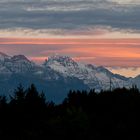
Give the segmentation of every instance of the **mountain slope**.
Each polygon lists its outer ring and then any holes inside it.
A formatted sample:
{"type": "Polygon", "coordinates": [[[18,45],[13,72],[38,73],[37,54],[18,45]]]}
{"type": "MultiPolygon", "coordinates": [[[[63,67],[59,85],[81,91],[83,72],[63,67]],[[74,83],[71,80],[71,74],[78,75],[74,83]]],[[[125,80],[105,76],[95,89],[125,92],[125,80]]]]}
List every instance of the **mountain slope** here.
{"type": "Polygon", "coordinates": [[[58,72],[53,70],[48,67],[40,66],[27,59],[26,57],[22,55],[18,55],[11,57],[4,57],[8,55],[3,55],[2,58],[2,62],[0,62],[0,94],[11,94],[14,92],[14,88],[16,88],[20,82],[23,86],[25,86],[26,87],[33,83],[36,85],[40,92],[43,91],[45,92],[48,99],[48,100],[52,100],[56,102],[57,103],[61,102],[66,96],[68,92],[70,89],[75,90],[85,90],[90,88],[82,82],[84,81],[82,81],[75,77],[69,77],[71,76],[64,77],[58,72]]]}
{"type": "Polygon", "coordinates": [[[110,88],[110,81],[112,84],[112,88],[123,87],[123,86],[127,87],[131,86],[131,84],[130,79],[120,75],[114,74],[105,68],[100,66],[101,67],[96,67],[90,64],[89,65],[85,65],[83,64],[77,63],[69,57],[59,56],[52,56],[54,57],[49,57],[47,61],[44,64],[44,66],[49,67],[53,70],[58,72],[60,73],[65,77],[69,76],[78,78],[79,79],[83,81],[89,88],[93,88],[97,90],[105,89],[106,90],[110,88]]]}
{"type": "Polygon", "coordinates": [[[67,56],[60,56],[58,55],[49,57],[48,60],[45,61],[43,65],[38,65],[31,61],[23,55],[9,56],[3,53],[0,53],[0,88],[1,94],[5,94],[6,93],[11,94],[14,88],[20,83],[24,85],[25,87],[32,83],[34,83],[40,91],[44,91],[49,100],[55,100],[53,101],[58,102],[62,101],[70,89],[77,90],[83,90],[94,89],[97,91],[103,90],[101,89],[107,90],[111,88],[123,87],[123,86],[127,87],[131,87],[135,79],[127,78],[118,74],[114,74],[105,68],[101,66],[99,67],[89,64],[83,64],[75,62],[73,59],[67,56]]]}

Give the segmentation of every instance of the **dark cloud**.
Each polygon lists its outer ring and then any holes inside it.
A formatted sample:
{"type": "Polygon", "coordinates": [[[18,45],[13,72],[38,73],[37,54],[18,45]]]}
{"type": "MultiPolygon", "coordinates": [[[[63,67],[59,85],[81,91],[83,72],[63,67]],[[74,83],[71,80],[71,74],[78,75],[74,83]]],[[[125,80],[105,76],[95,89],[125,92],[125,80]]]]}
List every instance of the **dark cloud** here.
{"type": "Polygon", "coordinates": [[[113,28],[119,29],[140,30],[140,6],[138,5],[128,6],[120,5],[114,2],[103,0],[86,0],[88,1],[80,0],[45,0],[27,0],[29,1],[21,0],[1,0],[0,5],[0,29],[26,28],[37,29],[67,29],[69,30],[74,29],[87,28],[97,26],[109,26],[113,28]]]}

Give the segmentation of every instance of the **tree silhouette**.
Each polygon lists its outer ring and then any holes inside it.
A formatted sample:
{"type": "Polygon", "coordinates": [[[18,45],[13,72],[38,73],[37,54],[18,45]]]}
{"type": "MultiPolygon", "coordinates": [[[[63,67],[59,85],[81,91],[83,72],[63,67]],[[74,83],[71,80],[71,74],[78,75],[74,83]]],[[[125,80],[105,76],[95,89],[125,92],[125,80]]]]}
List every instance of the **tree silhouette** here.
{"type": "Polygon", "coordinates": [[[38,108],[42,105],[45,105],[45,99],[46,101],[44,93],[42,92],[40,95],[36,88],[34,84],[33,84],[27,89],[25,99],[28,105],[29,106],[33,108],[38,108]]]}
{"type": "Polygon", "coordinates": [[[10,103],[13,104],[17,104],[15,105],[19,104],[23,104],[25,102],[25,98],[26,92],[21,84],[18,84],[20,85],[16,88],[18,89],[15,89],[14,94],[15,95],[11,96],[10,95],[11,101],[10,103]]]}
{"type": "Polygon", "coordinates": [[[19,85],[11,97],[10,100],[6,100],[6,96],[0,96],[0,138],[3,139],[27,140],[34,139],[38,139],[42,140],[47,139],[54,139],[69,140],[73,139],[90,140],[106,139],[125,138],[125,139],[139,137],[140,123],[140,93],[136,85],[129,89],[125,88],[119,88],[111,90],[105,91],[102,90],[100,93],[96,93],[95,89],[87,91],[78,91],[71,90],[64,101],[61,104],[57,105],[52,102],[47,102],[44,92],[38,92],[34,84],[28,87],[30,88],[24,89],[22,85],[19,85]]]}

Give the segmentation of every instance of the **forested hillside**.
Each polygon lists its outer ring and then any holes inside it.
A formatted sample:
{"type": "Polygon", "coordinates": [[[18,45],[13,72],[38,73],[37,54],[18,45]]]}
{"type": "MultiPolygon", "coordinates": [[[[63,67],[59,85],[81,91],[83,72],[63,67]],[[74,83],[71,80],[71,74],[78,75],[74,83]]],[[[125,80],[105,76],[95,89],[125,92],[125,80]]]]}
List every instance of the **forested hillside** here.
{"type": "Polygon", "coordinates": [[[29,88],[25,89],[20,85],[15,91],[13,96],[12,92],[10,98],[1,96],[0,99],[0,139],[28,140],[32,140],[36,139],[40,140],[49,139],[65,139],[63,140],[80,139],[89,140],[106,139],[104,138],[111,139],[120,138],[124,137],[125,139],[130,138],[139,137],[140,123],[140,93],[136,86],[130,89],[123,88],[121,89],[116,89],[112,91],[102,91],[97,94],[94,90],[88,91],[70,91],[67,97],[61,104],[57,105],[50,101],[48,101],[43,92],[39,93],[34,85],[31,85],[29,88]]]}

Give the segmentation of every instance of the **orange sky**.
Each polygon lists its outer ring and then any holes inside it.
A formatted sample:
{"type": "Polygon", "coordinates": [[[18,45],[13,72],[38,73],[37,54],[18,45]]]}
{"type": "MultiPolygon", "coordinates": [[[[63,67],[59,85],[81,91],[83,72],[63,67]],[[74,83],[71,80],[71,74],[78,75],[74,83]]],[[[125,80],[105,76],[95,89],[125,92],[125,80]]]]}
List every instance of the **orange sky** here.
{"type": "Polygon", "coordinates": [[[130,44],[135,45],[140,44],[140,38],[131,38],[125,39],[127,38],[122,39],[124,38],[118,39],[96,39],[88,38],[90,39],[84,38],[86,39],[82,38],[83,39],[77,38],[47,38],[49,39],[45,38],[15,38],[9,37],[11,38],[0,38],[0,44],[130,44]]]}
{"type": "Polygon", "coordinates": [[[27,38],[29,39],[23,38],[0,38],[0,51],[11,55],[18,54],[23,54],[30,58],[31,59],[38,62],[42,62],[48,57],[46,56],[57,54],[55,53],[62,55],[67,55],[73,57],[75,60],[88,63],[92,63],[96,65],[101,65],[109,67],[140,67],[140,39],[87,39],[71,39],[73,38],[67,39],[60,39],[56,38],[48,39],[41,39],[27,38]]]}

